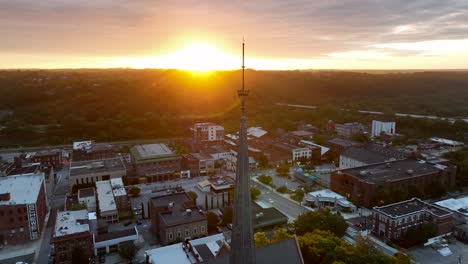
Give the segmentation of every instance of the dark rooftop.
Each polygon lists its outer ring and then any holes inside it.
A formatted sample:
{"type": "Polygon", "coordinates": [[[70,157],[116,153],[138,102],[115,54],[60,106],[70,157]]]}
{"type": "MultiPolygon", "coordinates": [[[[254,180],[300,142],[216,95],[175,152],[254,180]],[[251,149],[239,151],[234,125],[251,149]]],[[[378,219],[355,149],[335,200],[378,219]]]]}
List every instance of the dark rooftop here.
{"type": "Polygon", "coordinates": [[[115,171],[125,170],[125,167],[121,158],[111,158],[109,159],[94,160],[86,161],[74,162],[71,164],[70,177],[87,174],[94,173],[112,172],[115,171]]]}
{"type": "Polygon", "coordinates": [[[160,217],[163,222],[168,226],[172,226],[192,222],[205,220],[206,216],[197,208],[195,204],[185,192],[183,193],[178,193],[155,197],[151,198],[151,202],[154,206],[158,207],[165,206],[167,210],[164,212],[160,213],[160,217]]]}
{"type": "MultiPolygon", "coordinates": [[[[267,245],[267,246],[256,248],[255,253],[256,263],[281,264],[300,264],[304,263],[300,249],[297,242],[295,238],[291,238],[267,245]]],[[[229,264],[229,255],[223,255],[216,258],[210,259],[204,263],[217,264],[229,264]]]]}
{"type": "Polygon", "coordinates": [[[327,143],[336,145],[344,147],[350,147],[355,146],[360,144],[358,143],[350,140],[339,138],[333,138],[329,140],[328,139],[327,143]]]}
{"type": "Polygon", "coordinates": [[[360,161],[367,164],[373,164],[393,160],[403,159],[407,157],[407,154],[399,151],[392,148],[380,146],[375,144],[371,144],[364,148],[356,147],[351,147],[344,151],[341,155],[348,157],[352,159],[360,161]]]}
{"type": "Polygon", "coordinates": [[[429,164],[423,161],[419,161],[411,159],[404,159],[406,160],[401,160],[364,166],[354,168],[339,170],[343,173],[359,178],[364,181],[374,183],[379,183],[397,181],[405,178],[418,176],[436,173],[440,171],[435,165],[429,164]]]}
{"type": "Polygon", "coordinates": [[[129,229],[114,231],[112,231],[107,233],[96,235],[95,240],[97,242],[99,242],[109,240],[126,237],[135,235],[138,233],[137,232],[134,227],[129,229]]]}
{"type": "Polygon", "coordinates": [[[83,189],[79,189],[78,192],[79,197],[90,197],[95,195],[95,193],[94,188],[87,188],[83,189]]]}
{"type": "Polygon", "coordinates": [[[437,216],[443,216],[451,213],[451,212],[434,205],[424,202],[417,198],[411,198],[413,199],[380,207],[374,207],[375,211],[381,212],[392,217],[397,217],[422,211],[426,211],[431,213],[437,216]]]}

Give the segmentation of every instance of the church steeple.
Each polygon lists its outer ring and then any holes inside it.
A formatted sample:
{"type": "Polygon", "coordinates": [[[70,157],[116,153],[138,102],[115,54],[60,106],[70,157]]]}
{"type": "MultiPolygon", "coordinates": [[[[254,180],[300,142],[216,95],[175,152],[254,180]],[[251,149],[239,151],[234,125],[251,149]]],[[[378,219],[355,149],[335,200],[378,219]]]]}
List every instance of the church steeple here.
{"type": "Polygon", "coordinates": [[[233,228],[231,240],[231,251],[230,264],[255,264],[255,246],[253,236],[252,214],[251,203],[250,186],[249,165],[248,150],[247,133],[245,112],[246,108],[246,100],[248,93],[244,86],[245,69],[244,60],[244,54],[245,44],[243,41],[242,46],[242,88],[237,92],[241,102],[241,124],[239,136],[239,144],[237,161],[236,182],[233,217],[233,228]]]}

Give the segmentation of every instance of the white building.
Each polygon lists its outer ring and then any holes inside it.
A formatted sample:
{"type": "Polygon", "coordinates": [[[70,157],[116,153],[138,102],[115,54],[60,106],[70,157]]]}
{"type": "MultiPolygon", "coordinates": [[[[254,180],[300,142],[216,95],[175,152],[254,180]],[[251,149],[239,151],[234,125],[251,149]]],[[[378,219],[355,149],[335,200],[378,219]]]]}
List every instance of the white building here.
{"type": "Polygon", "coordinates": [[[97,181],[96,185],[98,209],[98,214],[101,219],[105,219],[109,223],[116,223],[119,221],[116,200],[115,202],[113,191],[109,181],[97,181]]]}
{"type": "Polygon", "coordinates": [[[332,191],[327,189],[323,189],[318,191],[307,193],[304,198],[305,202],[316,207],[322,208],[327,207],[332,207],[344,211],[353,211],[357,208],[344,197],[332,191]]]}
{"type": "Polygon", "coordinates": [[[384,133],[388,135],[392,135],[396,134],[396,123],[394,122],[385,122],[374,120],[372,122],[372,130],[371,135],[374,139],[374,137],[378,137],[382,134],[380,133],[384,133]]]}

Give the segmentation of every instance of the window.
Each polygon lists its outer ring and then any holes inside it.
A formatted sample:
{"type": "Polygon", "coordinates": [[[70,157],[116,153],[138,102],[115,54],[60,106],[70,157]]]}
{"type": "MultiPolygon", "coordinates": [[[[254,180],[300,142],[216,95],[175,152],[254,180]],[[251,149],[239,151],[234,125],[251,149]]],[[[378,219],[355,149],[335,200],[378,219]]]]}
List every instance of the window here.
{"type": "Polygon", "coordinates": [[[197,234],[197,229],[198,228],[194,227],[193,232],[193,234],[197,234]]]}
{"type": "Polygon", "coordinates": [[[201,228],[201,232],[204,233],[205,231],[205,227],[203,225],[201,228]]]}
{"type": "Polygon", "coordinates": [[[189,235],[189,230],[187,228],[185,231],[185,236],[189,236],[190,234],[189,235]]]}
{"type": "Polygon", "coordinates": [[[173,240],[173,234],[171,231],[169,234],[169,240],[173,240]]]}
{"type": "Polygon", "coordinates": [[[177,238],[181,238],[182,237],[182,233],[183,232],[179,231],[177,233],[177,238]]]}

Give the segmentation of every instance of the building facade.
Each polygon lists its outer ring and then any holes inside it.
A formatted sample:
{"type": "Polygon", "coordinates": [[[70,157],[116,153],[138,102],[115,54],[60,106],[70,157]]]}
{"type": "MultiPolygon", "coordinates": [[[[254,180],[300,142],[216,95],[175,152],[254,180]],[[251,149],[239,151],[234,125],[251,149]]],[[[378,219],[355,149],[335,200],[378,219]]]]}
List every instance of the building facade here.
{"type": "Polygon", "coordinates": [[[62,156],[62,152],[59,150],[50,150],[48,151],[44,151],[36,152],[33,156],[32,154],[31,161],[34,162],[39,162],[43,166],[49,167],[53,167],[55,169],[59,169],[63,167],[62,163],[63,161],[62,156]]]}
{"type": "Polygon", "coordinates": [[[82,141],[78,142],[73,142],[73,148],[72,157],[73,161],[80,161],[99,160],[104,159],[115,158],[117,155],[112,145],[102,144],[97,144],[93,141],[82,141]]]}
{"type": "Polygon", "coordinates": [[[372,125],[371,136],[374,137],[378,137],[383,133],[387,135],[395,135],[396,133],[396,123],[394,122],[386,122],[374,120],[372,121],[372,125]]]}
{"type": "Polygon", "coordinates": [[[331,173],[331,189],[336,192],[344,196],[349,200],[358,205],[369,206],[374,203],[376,198],[375,193],[388,192],[407,191],[409,186],[413,186],[422,192],[425,192],[428,185],[432,183],[437,183],[449,190],[455,188],[456,168],[452,166],[435,165],[424,162],[411,159],[400,160],[347,169],[338,170],[331,173]]]}
{"type": "Polygon", "coordinates": [[[59,212],[58,211],[51,243],[54,245],[55,253],[54,263],[61,264],[66,264],[73,263],[72,261],[74,248],[81,248],[81,251],[89,261],[90,264],[93,256],[93,238],[89,223],[87,210],[80,210],[78,211],[69,211],[59,212]]]}
{"type": "Polygon", "coordinates": [[[21,243],[26,241],[39,239],[44,226],[45,217],[47,213],[46,193],[44,175],[27,174],[23,175],[4,177],[0,178],[0,233],[3,239],[3,243],[12,244],[21,243]]]}
{"type": "Polygon", "coordinates": [[[69,186],[71,191],[73,185],[81,185],[85,184],[92,185],[96,182],[106,180],[125,177],[127,172],[124,164],[121,157],[107,159],[86,161],[76,162],[72,162],[70,166],[70,171],[69,186]]]}
{"type": "Polygon", "coordinates": [[[162,244],[166,245],[178,241],[182,241],[186,239],[192,239],[208,235],[206,215],[200,210],[185,192],[154,197],[150,199],[149,203],[151,224],[151,228],[154,233],[157,234],[162,244]]]}
{"type": "Polygon", "coordinates": [[[215,174],[215,159],[211,156],[207,154],[201,153],[193,153],[189,154],[182,155],[182,170],[190,170],[190,177],[207,176],[215,174]]]}
{"type": "Polygon", "coordinates": [[[181,157],[170,149],[166,144],[149,144],[145,145],[139,145],[132,147],[130,151],[133,165],[137,174],[141,178],[140,182],[156,182],[172,180],[180,176],[179,175],[181,170],[181,157]]]}
{"type": "Polygon", "coordinates": [[[221,126],[213,123],[195,123],[191,129],[192,133],[193,141],[194,144],[214,144],[221,143],[224,139],[224,127],[221,126]]]}
{"type": "Polygon", "coordinates": [[[373,222],[372,233],[382,238],[393,240],[399,240],[409,229],[418,227],[425,223],[434,223],[437,227],[437,235],[442,235],[451,232],[453,227],[453,214],[449,211],[437,206],[425,202],[417,198],[411,198],[413,199],[383,206],[373,208],[373,222]]]}

